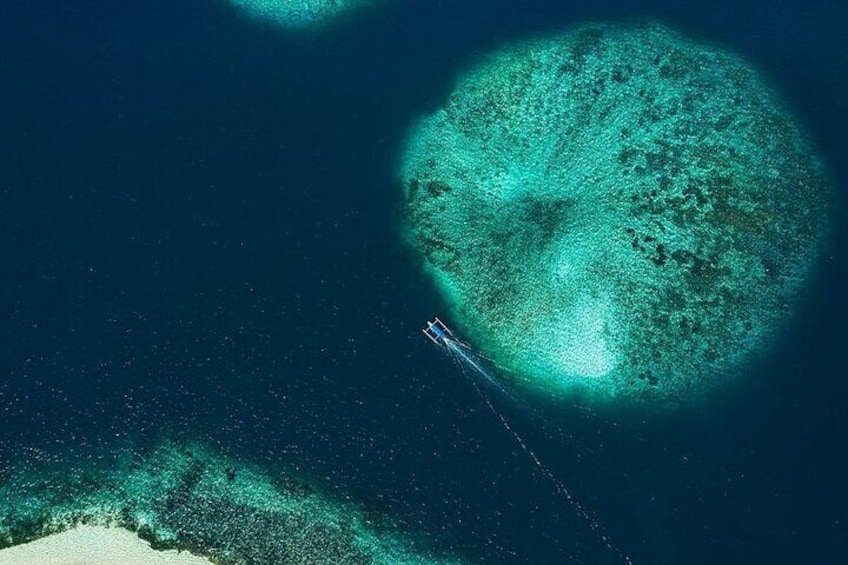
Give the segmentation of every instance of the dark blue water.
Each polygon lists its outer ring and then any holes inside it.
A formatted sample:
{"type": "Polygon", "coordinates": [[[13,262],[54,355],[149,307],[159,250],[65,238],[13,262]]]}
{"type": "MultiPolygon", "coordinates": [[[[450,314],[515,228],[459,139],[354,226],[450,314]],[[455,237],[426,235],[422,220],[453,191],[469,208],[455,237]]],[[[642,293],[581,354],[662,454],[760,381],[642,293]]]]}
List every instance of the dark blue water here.
{"type": "MultiPolygon", "coordinates": [[[[456,73],[475,56],[507,41],[589,19],[654,18],[744,54],[767,74],[818,143],[832,169],[842,201],[846,195],[848,115],[848,5],[838,1],[642,2],[433,2],[397,2],[305,39],[238,18],[226,4],[209,1],[89,2],[0,3],[0,462],[18,461],[33,448],[57,454],[156,438],[175,431],[210,442],[231,455],[269,466],[295,463],[371,509],[386,512],[441,547],[459,550],[476,563],[616,563],[501,428],[453,367],[419,334],[420,326],[443,306],[397,241],[398,188],[392,172],[409,121],[441,104],[456,73]]],[[[600,519],[619,547],[640,563],[842,563],[848,559],[848,372],[845,361],[848,312],[845,213],[837,209],[833,242],[800,316],[765,365],[752,370],[751,385],[730,401],[705,405],[703,412],[668,419],[559,409],[545,423],[507,403],[502,406],[554,471],[600,519]]]]}

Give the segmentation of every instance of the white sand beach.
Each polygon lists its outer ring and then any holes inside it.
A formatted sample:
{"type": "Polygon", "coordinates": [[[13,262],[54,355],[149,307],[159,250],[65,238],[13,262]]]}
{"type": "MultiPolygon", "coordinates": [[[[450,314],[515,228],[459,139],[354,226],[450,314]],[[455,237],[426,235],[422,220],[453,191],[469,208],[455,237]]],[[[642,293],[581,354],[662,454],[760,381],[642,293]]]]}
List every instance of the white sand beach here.
{"type": "Polygon", "coordinates": [[[24,544],[0,550],[0,565],[212,565],[210,561],[185,551],[179,553],[175,550],[159,551],[152,549],[148,542],[141,539],[134,533],[126,529],[89,526],[79,526],[68,531],[43,538],[24,544]]]}

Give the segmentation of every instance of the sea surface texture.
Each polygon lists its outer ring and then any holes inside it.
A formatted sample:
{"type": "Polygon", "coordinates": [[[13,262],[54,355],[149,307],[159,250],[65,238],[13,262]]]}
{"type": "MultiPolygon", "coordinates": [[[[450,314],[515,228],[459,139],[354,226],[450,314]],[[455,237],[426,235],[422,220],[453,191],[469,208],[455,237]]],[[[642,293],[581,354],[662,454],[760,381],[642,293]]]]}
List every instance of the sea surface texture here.
{"type": "Polygon", "coordinates": [[[66,548],[56,564],[115,562],[100,546],[143,559],[210,561],[216,565],[365,564],[601,565],[848,564],[848,380],[846,374],[848,287],[848,3],[839,1],[516,0],[41,0],[0,3],[0,565],[41,548],[66,548]],[[434,342],[422,333],[436,316],[449,328],[434,342]]]}

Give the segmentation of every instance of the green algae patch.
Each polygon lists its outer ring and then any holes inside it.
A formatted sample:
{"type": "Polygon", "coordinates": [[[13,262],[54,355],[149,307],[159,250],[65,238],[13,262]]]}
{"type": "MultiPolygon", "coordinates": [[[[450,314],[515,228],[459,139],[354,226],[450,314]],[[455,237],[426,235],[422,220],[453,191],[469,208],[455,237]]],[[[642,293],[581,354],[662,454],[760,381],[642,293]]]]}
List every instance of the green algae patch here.
{"type": "Polygon", "coordinates": [[[328,24],[364,5],[376,0],[229,0],[251,17],[287,28],[296,29],[319,28],[328,24]]]}
{"type": "Polygon", "coordinates": [[[270,474],[262,469],[230,460],[197,443],[166,442],[146,454],[128,454],[107,467],[94,460],[71,466],[55,463],[31,463],[16,468],[0,485],[0,548],[17,545],[83,525],[122,527],[136,532],[154,548],[188,550],[221,565],[265,565],[269,564],[350,565],[406,564],[427,565],[458,563],[432,554],[423,541],[404,532],[385,516],[366,512],[294,474],[270,474]]]}
{"type": "Polygon", "coordinates": [[[453,317],[469,338],[516,378],[543,394],[633,405],[675,406],[727,387],[753,355],[767,348],[789,315],[826,239],[830,184],[824,166],[789,113],[758,72],[735,54],[688,39],[658,24],[628,26],[588,25],[559,35],[511,46],[491,55],[459,79],[444,106],[417,122],[407,140],[400,169],[405,195],[404,235],[447,301],[453,317]]]}

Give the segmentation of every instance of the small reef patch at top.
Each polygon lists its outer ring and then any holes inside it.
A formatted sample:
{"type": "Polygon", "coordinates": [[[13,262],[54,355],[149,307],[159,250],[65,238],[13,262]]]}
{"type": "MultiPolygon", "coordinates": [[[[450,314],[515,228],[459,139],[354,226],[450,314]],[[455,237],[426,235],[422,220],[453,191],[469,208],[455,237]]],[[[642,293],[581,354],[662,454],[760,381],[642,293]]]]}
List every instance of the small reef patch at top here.
{"type": "Polygon", "coordinates": [[[585,25],[554,36],[512,45],[492,54],[458,79],[444,106],[414,124],[404,149],[399,172],[405,192],[404,236],[447,301],[456,321],[473,341],[520,380],[542,393],[635,405],[675,406],[727,387],[754,354],[765,350],[787,318],[826,241],[831,186],[824,166],[796,122],[758,72],[733,53],[689,39],[659,24],[585,25]]]}
{"type": "Polygon", "coordinates": [[[316,28],[326,25],[359,7],[376,0],[229,0],[235,5],[243,10],[249,16],[287,28],[298,29],[316,28]]]}

